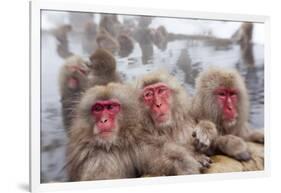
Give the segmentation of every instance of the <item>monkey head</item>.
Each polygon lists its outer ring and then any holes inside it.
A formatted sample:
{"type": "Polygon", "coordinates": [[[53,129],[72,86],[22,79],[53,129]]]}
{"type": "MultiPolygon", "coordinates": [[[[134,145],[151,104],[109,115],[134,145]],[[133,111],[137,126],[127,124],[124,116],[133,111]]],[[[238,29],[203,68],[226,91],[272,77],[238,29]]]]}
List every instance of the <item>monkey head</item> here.
{"type": "Polygon", "coordinates": [[[90,64],[89,68],[93,70],[94,74],[99,75],[109,74],[116,71],[116,61],[114,57],[111,53],[104,49],[100,48],[98,48],[90,57],[90,64]]]}
{"type": "Polygon", "coordinates": [[[170,113],[171,93],[172,92],[167,84],[160,82],[158,83],[152,84],[144,87],[143,90],[143,101],[146,106],[150,109],[151,116],[153,120],[156,124],[159,124],[169,122],[170,117],[171,117],[170,113]]]}
{"type": "Polygon", "coordinates": [[[68,92],[77,91],[87,87],[87,77],[89,70],[86,65],[84,61],[78,56],[72,56],[68,58],[67,58],[65,63],[66,64],[62,66],[60,73],[60,81],[61,92],[63,95],[63,93],[67,94],[68,92]]]}
{"type": "Polygon", "coordinates": [[[144,76],[140,82],[138,86],[140,90],[140,100],[143,105],[145,110],[153,121],[154,125],[158,127],[162,127],[171,126],[175,117],[180,116],[184,116],[184,113],[180,114],[183,108],[189,106],[186,104],[188,97],[185,93],[183,89],[177,82],[174,77],[170,76],[168,73],[161,71],[153,73],[144,76]]]}
{"type": "Polygon", "coordinates": [[[139,111],[137,107],[136,98],[133,91],[127,86],[115,83],[111,83],[106,86],[96,86],[86,91],[82,98],[78,108],[78,113],[80,121],[80,128],[82,124],[85,128],[83,132],[87,132],[84,138],[90,140],[96,144],[101,145],[110,146],[114,144],[116,145],[120,143],[125,140],[123,136],[129,131],[132,125],[136,124],[136,117],[139,117],[138,113],[139,111]]]}
{"type": "Polygon", "coordinates": [[[243,79],[238,72],[234,70],[215,68],[211,68],[203,72],[199,76],[196,83],[196,89],[197,93],[195,99],[196,103],[201,103],[204,114],[214,122],[222,124],[226,128],[232,127],[237,125],[238,121],[242,119],[242,120],[247,119],[248,114],[246,111],[249,105],[248,102],[248,97],[246,87],[243,79]]]}

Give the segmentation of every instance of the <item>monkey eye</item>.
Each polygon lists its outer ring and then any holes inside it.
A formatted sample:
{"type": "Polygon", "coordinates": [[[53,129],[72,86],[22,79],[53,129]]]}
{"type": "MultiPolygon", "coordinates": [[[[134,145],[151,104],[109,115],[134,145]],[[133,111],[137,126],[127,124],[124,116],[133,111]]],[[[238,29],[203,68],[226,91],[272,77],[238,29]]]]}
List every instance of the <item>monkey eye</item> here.
{"type": "Polygon", "coordinates": [[[107,106],[107,110],[114,112],[118,112],[120,109],[120,104],[116,104],[114,103],[112,104],[108,104],[107,106]]]}
{"type": "Polygon", "coordinates": [[[103,110],[104,109],[103,105],[99,104],[95,104],[92,108],[93,113],[94,112],[98,112],[103,110]]]}
{"type": "Polygon", "coordinates": [[[168,89],[164,87],[160,88],[159,87],[158,93],[160,94],[165,93],[168,89]]]}
{"type": "Polygon", "coordinates": [[[226,96],[226,93],[224,92],[218,92],[218,95],[221,96],[226,96]]]}
{"type": "Polygon", "coordinates": [[[153,96],[153,92],[152,91],[148,91],[144,93],[144,98],[151,98],[153,96]]]}
{"type": "Polygon", "coordinates": [[[232,96],[236,96],[238,94],[235,92],[230,92],[229,95],[232,96]]]}

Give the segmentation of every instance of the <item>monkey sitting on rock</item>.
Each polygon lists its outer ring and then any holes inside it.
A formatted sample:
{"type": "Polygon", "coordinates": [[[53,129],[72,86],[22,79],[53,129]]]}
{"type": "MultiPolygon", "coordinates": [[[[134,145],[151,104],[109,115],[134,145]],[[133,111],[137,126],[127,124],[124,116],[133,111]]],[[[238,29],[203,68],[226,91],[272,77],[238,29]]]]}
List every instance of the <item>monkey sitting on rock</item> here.
{"type": "MultiPolygon", "coordinates": [[[[199,142],[201,149],[211,155],[221,153],[242,162],[245,166],[246,161],[256,160],[257,163],[255,168],[262,169],[259,165],[263,165],[263,146],[255,148],[254,144],[245,142],[253,142],[263,144],[264,142],[264,134],[257,130],[250,128],[250,124],[248,123],[249,115],[249,99],[246,86],[240,74],[236,71],[231,69],[213,68],[209,68],[200,74],[196,81],[196,91],[192,105],[192,114],[196,121],[200,121],[205,120],[213,122],[215,124],[217,131],[217,136],[211,140],[208,136],[208,129],[196,128],[192,136],[199,142]]],[[[228,170],[232,170],[229,167],[228,170]]]]}

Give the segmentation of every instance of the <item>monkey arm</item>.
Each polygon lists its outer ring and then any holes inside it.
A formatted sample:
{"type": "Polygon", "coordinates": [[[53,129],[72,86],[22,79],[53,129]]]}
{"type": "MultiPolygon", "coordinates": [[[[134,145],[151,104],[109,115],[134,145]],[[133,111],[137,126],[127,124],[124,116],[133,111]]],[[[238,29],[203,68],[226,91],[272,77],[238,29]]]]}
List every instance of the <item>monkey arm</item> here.
{"type": "Polygon", "coordinates": [[[193,143],[196,150],[200,152],[206,152],[209,148],[210,146],[218,135],[217,129],[215,125],[215,124],[210,121],[206,120],[201,120],[196,126],[193,131],[192,135],[193,139],[193,143]]]}
{"type": "Polygon", "coordinates": [[[264,143],[264,133],[261,131],[257,129],[254,129],[250,128],[250,127],[249,123],[246,123],[242,129],[241,129],[239,134],[237,134],[245,140],[250,142],[254,142],[262,144],[264,143]]]}
{"type": "Polygon", "coordinates": [[[245,161],[250,159],[251,157],[250,153],[248,150],[246,142],[241,138],[237,136],[233,135],[224,135],[216,138],[213,144],[212,144],[216,150],[225,154],[238,160],[243,160],[245,161]]]}

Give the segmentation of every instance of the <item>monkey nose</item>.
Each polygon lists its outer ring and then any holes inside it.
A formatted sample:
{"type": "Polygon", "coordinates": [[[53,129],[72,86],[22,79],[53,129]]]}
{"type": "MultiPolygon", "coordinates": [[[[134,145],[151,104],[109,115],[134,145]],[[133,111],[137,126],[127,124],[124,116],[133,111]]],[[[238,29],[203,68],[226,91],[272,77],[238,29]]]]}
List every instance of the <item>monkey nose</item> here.
{"type": "Polygon", "coordinates": [[[107,119],[101,119],[100,121],[101,123],[105,123],[109,120],[107,119]]]}
{"type": "Polygon", "coordinates": [[[157,106],[156,107],[160,108],[162,104],[160,103],[155,105],[157,106]]]}

